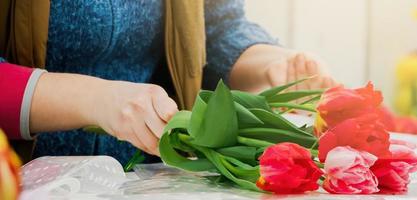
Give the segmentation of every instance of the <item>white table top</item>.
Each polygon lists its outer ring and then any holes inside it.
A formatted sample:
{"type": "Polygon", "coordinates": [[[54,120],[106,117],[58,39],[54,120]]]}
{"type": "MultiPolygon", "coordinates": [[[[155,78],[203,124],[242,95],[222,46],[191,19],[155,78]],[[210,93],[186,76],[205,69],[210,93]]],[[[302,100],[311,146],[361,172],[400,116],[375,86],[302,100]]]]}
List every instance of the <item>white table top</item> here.
{"type": "MultiPolygon", "coordinates": [[[[67,199],[81,199],[102,200],[106,199],[117,200],[121,199],[160,200],[182,200],[187,199],[200,200],[244,200],[248,199],[271,200],[319,200],[336,200],[340,199],[361,200],[417,200],[417,182],[416,180],[409,185],[409,190],[408,194],[400,195],[331,195],[321,190],[301,195],[275,195],[263,194],[232,188],[234,189],[222,189],[218,191],[213,191],[216,190],[207,186],[206,191],[201,187],[197,189],[190,186],[190,191],[184,191],[184,188],[179,185],[176,186],[179,188],[177,192],[171,190],[168,192],[162,188],[166,186],[165,184],[152,186],[146,185],[147,191],[143,191],[140,189],[142,181],[134,182],[139,178],[133,172],[126,175],[132,179],[132,181],[123,192],[121,189],[120,194],[105,195],[105,194],[100,195],[96,194],[75,194],[67,199]],[[137,188],[137,191],[135,192],[135,187],[137,188]],[[140,193],[136,193],[136,192],[141,191],[140,193]]],[[[187,183],[182,184],[187,186],[187,183]]]]}
{"type": "MultiPolygon", "coordinates": [[[[417,173],[412,174],[411,182],[409,185],[409,193],[401,195],[331,195],[322,190],[301,195],[272,195],[253,192],[227,186],[223,186],[215,184],[206,177],[201,174],[194,174],[163,166],[163,164],[145,165],[139,165],[135,167],[135,172],[124,174],[121,166],[117,161],[112,158],[103,156],[95,156],[93,157],[46,157],[38,159],[23,167],[23,175],[24,189],[21,200],[42,199],[42,200],[53,199],[117,200],[121,199],[162,200],[182,200],[186,199],[221,200],[242,200],[249,199],[272,200],[278,199],[293,200],[304,200],[308,199],[317,200],[349,199],[358,200],[417,200],[417,173]],[[36,188],[37,184],[42,186],[36,188]]],[[[391,134],[392,138],[405,140],[417,144],[417,136],[401,134],[391,134]]],[[[305,123],[307,119],[294,119],[298,121],[305,123]]]]}
{"type": "MultiPolygon", "coordinates": [[[[63,199],[76,200],[80,199],[91,200],[105,200],[134,199],[147,200],[182,200],[187,199],[200,200],[245,200],[249,199],[270,200],[280,199],[291,200],[334,200],[342,199],[365,200],[417,200],[417,179],[415,174],[409,186],[409,193],[401,195],[331,195],[322,190],[300,195],[275,195],[259,193],[240,189],[229,186],[222,186],[214,183],[207,178],[207,174],[193,174],[157,164],[151,165],[140,165],[135,168],[135,172],[126,173],[126,180],[115,190],[101,190],[89,191],[89,189],[83,191],[70,194],[62,194],[56,193],[53,195],[48,195],[37,192],[38,193],[27,194],[23,195],[22,200],[31,199],[41,199],[45,200],[50,199],[63,199]]],[[[80,187],[87,187],[85,185],[80,187]]]]}

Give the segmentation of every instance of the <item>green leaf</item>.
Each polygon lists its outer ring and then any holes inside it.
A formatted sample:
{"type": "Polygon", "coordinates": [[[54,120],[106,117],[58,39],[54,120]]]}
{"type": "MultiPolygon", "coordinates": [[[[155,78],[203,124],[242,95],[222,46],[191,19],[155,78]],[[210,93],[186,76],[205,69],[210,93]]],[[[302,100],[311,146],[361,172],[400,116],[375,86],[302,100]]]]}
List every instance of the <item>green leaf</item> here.
{"type": "Polygon", "coordinates": [[[201,147],[195,146],[195,148],[204,154],[216,167],[219,172],[220,173],[244,189],[247,189],[257,191],[261,191],[256,185],[254,182],[250,181],[237,177],[231,172],[229,170],[225,165],[224,160],[222,157],[222,155],[211,149],[205,147],[201,147]]]}
{"type": "Polygon", "coordinates": [[[275,95],[293,86],[305,81],[314,77],[314,76],[310,77],[309,77],[292,82],[285,85],[274,87],[260,93],[261,96],[270,97],[275,95]]]}
{"type": "Polygon", "coordinates": [[[167,132],[168,132],[173,129],[187,129],[189,126],[190,121],[191,117],[191,113],[190,111],[186,111],[184,110],[185,111],[180,111],[175,114],[167,124],[164,128],[164,133],[167,132]]]}
{"type": "Polygon", "coordinates": [[[181,133],[180,129],[175,129],[169,134],[170,140],[170,144],[171,144],[173,148],[177,149],[183,152],[191,153],[195,151],[193,148],[185,144],[180,140],[178,135],[184,133],[181,133]]]}
{"type": "Polygon", "coordinates": [[[299,105],[301,104],[289,103],[270,103],[269,105],[274,108],[282,108],[295,109],[308,111],[312,112],[316,112],[314,105],[309,104],[299,105]]]}
{"type": "Polygon", "coordinates": [[[239,91],[233,90],[235,91],[230,91],[232,92],[233,100],[238,103],[244,107],[248,109],[253,108],[257,108],[266,110],[270,110],[269,104],[268,106],[265,96],[254,95],[250,93],[241,91],[239,91]]]}
{"type": "Polygon", "coordinates": [[[244,128],[255,127],[265,124],[251,112],[246,108],[239,104],[240,103],[235,102],[235,108],[237,113],[238,123],[238,127],[239,129],[244,128]]]}
{"type": "Polygon", "coordinates": [[[214,93],[213,91],[206,90],[202,90],[199,92],[199,96],[204,102],[208,102],[211,97],[214,93]]]}
{"type": "Polygon", "coordinates": [[[205,118],[205,114],[207,109],[207,104],[200,95],[201,93],[197,96],[197,97],[193,107],[191,116],[190,125],[188,131],[189,134],[194,138],[198,138],[200,134],[204,134],[203,131],[203,119],[205,118]]]}
{"type": "Polygon", "coordinates": [[[215,167],[209,160],[202,158],[200,158],[196,160],[191,160],[180,155],[173,147],[170,142],[170,138],[168,133],[166,132],[162,137],[159,144],[159,149],[161,156],[161,158],[165,164],[178,168],[185,170],[192,171],[212,171],[215,167]]]}
{"type": "Polygon", "coordinates": [[[241,136],[238,136],[238,143],[244,145],[252,147],[263,148],[265,148],[273,145],[275,144],[267,141],[257,139],[249,138],[241,136]]]}
{"type": "Polygon", "coordinates": [[[267,98],[268,103],[273,103],[288,102],[313,95],[322,94],[323,92],[323,90],[304,90],[306,91],[298,90],[300,91],[295,91],[278,94],[268,97],[267,98]]]}
{"type": "Polygon", "coordinates": [[[305,147],[309,148],[315,143],[317,139],[313,138],[315,137],[301,135],[290,131],[280,129],[272,128],[249,128],[247,129],[243,129],[239,130],[239,136],[243,136],[244,137],[257,139],[270,142],[272,143],[291,142],[296,143],[305,147]]]}
{"type": "Polygon", "coordinates": [[[238,160],[231,157],[221,156],[220,158],[221,160],[223,165],[233,174],[237,177],[237,178],[246,180],[251,182],[254,183],[257,181],[260,176],[259,168],[257,167],[249,167],[244,163],[243,163],[238,160]]]}
{"type": "Polygon", "coordinates": [[[286,130],[303,135],[313,137],[312,135],[302,130],[280,115],[263,110],[259,109],[250,109],[251,112],[260,119],[264,122],[264,128],[274,128],[286,130]]]}
{"type": "Polygon", "coordinates": [[[203,146],[215,148],[230,146],[236,144],[237,140],[237,132],[238,128],[237,115],[231,93],[224,83],[220,81],[215,91],[206,105],[202,98],[196,98],[198,99],[193,109],[189,133],[193,138],[193,143],[203,146]]]}
{"type": "Polygon", "coordinates": [[[257,149],[256,147],[244,146],[234,146],[232,147],[228,147],[217,149],[216,151],[221,154],[225,156],[231,157],[242,161],[247,163],[251,165],[256,165],[257,163],[256,155],[257,151],[257,149]]]}

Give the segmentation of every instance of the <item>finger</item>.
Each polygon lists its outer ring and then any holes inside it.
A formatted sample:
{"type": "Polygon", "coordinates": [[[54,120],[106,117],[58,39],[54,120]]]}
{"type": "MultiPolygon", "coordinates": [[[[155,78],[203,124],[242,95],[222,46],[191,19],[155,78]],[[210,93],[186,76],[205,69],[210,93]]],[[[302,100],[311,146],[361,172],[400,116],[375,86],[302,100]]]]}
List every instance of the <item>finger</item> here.
{"type": "Polygon", "coordinates": [[[312,79],[308,80],[309,85],[309,89],[319,89],[321,86],[321,80],[319,76],[316,76],[320,73],[319,72],[318,66],[316,61],[312,60],[311,60],[307,62],[306,66],[308,77],[314,76],[312,79]]]}
{"type": "Polygon", "coordinates": [[[156,112],[156,111],[151,108],[151,109],[152,110],[147,112],[147,116],[145,116],[145,122],[147,126],[152,132],[156,137],[161,138],[163,133],[163,130],[166,124],[166,122],[161,119],[156,112]]]}
{"type": "MultiPolygon", "coordinates": [[[[306,59],[304,54],[298,54],[295,59],[295,72],[296,80],[299,80],[304,78],[307,77],[307,70],[306,59]]],[[[309,89],[308,85],[306,81],[299,83],[298,85],[298,90],[305,90],[309,89]]]]}
{"type": "Polygon", "coordinates": [[[164,90],[162,90],[154,93],[152,97],[152,105],[154,109],[157,113],[158,115],[163,121],[168,122],[177,111],[178,113],[178,109],[177,105],[174,100],[171,99],[164,90]]]}
{"type": "Polygon", "coordinates": [[[127,140],[136,147],[148,153],[150,153],[150,152],[146,147],[140,140],[137,135],[136,135],[134,131],[133,131],[127,136],[131,139],[127,140]]]}
{"type": "MultiPolygon", "coordinates": [[[[287,81],[286,81],[287,83],[294,82],[296,79],[295,70],[295,66],[294,61],[293,59],[289,59],[287,62],[287,81]]],[[[292,90],[297,90],[297,85],[294,86],[288,89],[291,91],[292,90]]]]}
{"type": "Polygon", "coordinates": [[[268,66],[268,68],[266,76],[267,77],[269,82],[272,87],[278,86],[286,84],[287,78],[287,72],[286,74],[287,67],[287,63],[282,61],[278,61],[270,64],[270,66],[268,66]]]}
{"type": "Polygon", "coordinates": [[[118,140],[125,141],[129,142],[130,143],[134,146],[146,152],[148,152],[147,148],[146,147],[139,139],[135,133],[135,132],[133,128],[134,127],[130,127],[130,129],[125,131],[118,132],[114,132],[114,136],[116,136],[118,140]]]}
{"type": "Polygon", "coordinates": [[[319,72],[317,62],[316,62],[313,60],[309,60],[306,65],[306,69],[308,76],[313,76],[318,74],[319,72]]]}
{"type": "Polygon", "coordinates": [[[140,120],[137,120],[134,127],[133,126],[136,135],[138,138],[144,145],[147,150],[148,153],[159,156],[158,143],[159,140],[158,139],[151,131],[146,125],[144,122],[139,119],[140,120]]]}
{"type": "Polygon", "coordinates": [[[322,86],[322,88],[326,89],[332,87],[332,79],[329,77],[323,77],[322,86]]]}

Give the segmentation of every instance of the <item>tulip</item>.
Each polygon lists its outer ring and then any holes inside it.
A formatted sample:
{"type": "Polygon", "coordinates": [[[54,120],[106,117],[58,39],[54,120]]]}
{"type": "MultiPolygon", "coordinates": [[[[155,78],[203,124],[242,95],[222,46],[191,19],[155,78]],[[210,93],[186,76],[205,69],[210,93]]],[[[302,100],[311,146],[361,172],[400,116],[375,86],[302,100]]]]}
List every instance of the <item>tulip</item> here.
{"type": "Polygon", "coordinates": [[[380,91],[375,91],[372,83],[368,83],[366,87],[357,89],[347,89],[341,86],[329,89],[323,94],[319,103],[317,107],[318,114],[315,127],[316,134],[319,136],[323,134],[326,130],[331,128],[346,120],[351,118],[355,118],[364,114],[371,113],[378,113],[383,99],[382,95],[380,91]]]}
{"type": "Polygon", "coordinates": [[[323,173],[315,164],[311,158],[310,152],[304,148],[294,143],[280,143],[275,145],[268,147],[260,157],[260,177],[257,182],[257,186],[261,189],[279,194],[283,194],[300,193],[317,190],[319,186],[317,182],[323,173]]]}
{"type": "Polygon", "coordinates": [[[391,140],[391,144],[389,149],[391,153],[391,157],[379,159],[371,169],[378,179],[380,184],[378,186],[381,191],[387,193],[400,193],[408,191],[409,178],[409,174],[417,171],[417,156],[414,150],[416,145],[405,142],[406,141],[391,140]]]}
{"type": "Polygon", "coordinates": [[[328,153],[324,167],[326,179],[323,183],[323,188],[330,193],[337,194],[371,194],[379,191],[378,187],[378,180],[369,168],[377,161],[377,157],[364,151],[359,151],[347,146],[343,147],[337,147],[333,149],[328,153]]]}
{"type": "Polygon", "coordinates": [[[329,151],[336,147],[341,146],[349,146],[355,149],[362,151],[366,151],[378,157],[384,157],[390,155],[389,146],[390,145],[389,138],[389,133],[385,129],[383,125],[379,123],[375,123],[375,119],[379,117],[374,114],[368,114],[360,117],[347,120],[337,125],[333,128],[328,130],[319,140],[319,157],[320,161],[324,162],[329,151]]]}

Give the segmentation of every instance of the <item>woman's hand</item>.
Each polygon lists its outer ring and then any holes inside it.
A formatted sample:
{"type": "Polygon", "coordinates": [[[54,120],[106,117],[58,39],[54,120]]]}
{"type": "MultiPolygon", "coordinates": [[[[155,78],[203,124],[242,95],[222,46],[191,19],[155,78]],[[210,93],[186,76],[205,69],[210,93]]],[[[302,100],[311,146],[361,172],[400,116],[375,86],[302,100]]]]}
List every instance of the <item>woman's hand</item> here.
{"type": "Polygon", "coordinates": [[[314,78],[297,85],[290,89],[295,90],[300,90],[319,89],[332,87],[338,84],[324,71],[323,64],[312,56],[301,53],[297,53],[296,51],[268,45],[254,45],[244,52],[234,66],[231,73],[230,82],[232,88],[257,93],[269,88],[285,84],[297,80],[308,77],[315,76],[314,78]]]}
{"type": "Polygon", "coordinates": [[[101,127],[110,134],[121,140],[128,141],[137,147],[151,154],[159,155],[158,148],[158,142],[164,127],[169,119],[177,112],[177,105],[167,94],[162,88],[156,85],[148,84],[140,84],[118,81],[109,81],[89,76],[73,74],[55,73],[44,73],[40,78],[35,90],[32,102],[30,117],[30,129],[33,133],[45,131],[67,130],[80,128],[91,125],[96,125],[101,127]]]}
{"type": "Polygon", "coordinates": [[[94,119],[96,119],[95,123],[101,127],[106,131],[119,139],[128,141],[137,147],[151,154],[159,155],[158,146],[159,138],[162,136],[165,125],[178,110],[176,104],[168,95],[163,88],[156,85],[148,84],[137,84],[128,82],[114,81],[109,81],[103,91],[104,91],[96,107],[94,119]]]}

